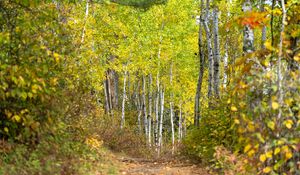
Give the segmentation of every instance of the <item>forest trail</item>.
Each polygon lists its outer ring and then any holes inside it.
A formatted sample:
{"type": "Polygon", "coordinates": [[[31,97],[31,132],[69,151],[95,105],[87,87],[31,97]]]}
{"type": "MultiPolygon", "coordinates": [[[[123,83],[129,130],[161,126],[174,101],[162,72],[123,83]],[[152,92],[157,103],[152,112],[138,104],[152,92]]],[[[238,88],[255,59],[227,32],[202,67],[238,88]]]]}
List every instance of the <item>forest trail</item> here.
{"type": "Polygon", "coordinates": [[[208,171],[205,168],[198,165],[187,162],[185,162],[177,160],[152,160],[135,158],[123,157],[118,157],[117,159],[120,163],[121,165],[120,170],[120,174],[125,175],[209,175],[208,171]]]}

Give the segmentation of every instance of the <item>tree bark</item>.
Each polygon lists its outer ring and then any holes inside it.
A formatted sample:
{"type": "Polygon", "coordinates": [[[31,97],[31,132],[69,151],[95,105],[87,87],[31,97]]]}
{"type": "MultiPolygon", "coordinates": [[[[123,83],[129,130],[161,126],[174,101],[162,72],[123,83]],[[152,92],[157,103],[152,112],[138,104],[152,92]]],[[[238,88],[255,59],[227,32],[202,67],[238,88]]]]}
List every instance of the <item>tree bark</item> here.
{"type": "Polygon", "coordinates": [[[179,115],[178,130],[178,142],[181,142],[182,138],[182,132],[183,134],[182,127],[182,105],[180,102],[179,109],[179,115]]]}
{"type": "Polygon", "coordinates": [[[209,69],[208,86],[208,98],[210,99],[211,95],[212,97],[213,87],[213,52],[211,40],[211,34],[208,23],[209,23],[209,10],[210,4],[209,0],[207,0],[206,8],[206,12],[204,20],[202,21],[203,23],[204,29],[206,33],[207,48],[208,54],[209,69]]]}
{"type": "Polygon", "coordinates": [[[86,0],[86,8],[84,20],[84,25],[82,31],[81,40],[81,44],[83,44],[85,36],[86,25],[89,13],[89,4],[90,0],[86,0]]]}
{"type": "Polygon", "coordinates": [[[160,94],[161,101],[160,108],[161,106],[160,117],[159,132],[159,144],[158,142],[159,147],[158,152],[158,156],[160,153],[160,151],[162,147],[162,140],[163,134],[162,136],[163,128],[163,122],[164,106],[164,88],[162,88],[160,94]]]}
{"type": "MultiPolygon", "coordinates": [[[[175,148],[175,137],[174,124],[173,109],[173,93],[171,89],[170,98],[170,118],[171,126],[172,142],[172,154],[174,154],[175,148]]],[[[173,63],[171,61],[170,68],[170,84],[171,88],[172,86],[173,81],[172,83],[173,76],[172,69],[173,64],[172,66],[173,63]]]]}
{"type": "Polygon", "coordinates": [[[154,134],[155,140],[154,138],[156,146],[158,147],[158,138],[159,122],[159,105],[160,91],[159,80],[159,76],[157,73],[156,84],[157,89],[156,93],[155,108],[155,129],[154,134]]]}
{"type": "Polygon", "coordinates": [[[219,71],[220,53],[219,35],[218,21],[218,17],[219,11],[218,13],[218,8],[215,6],[213,10],[213,27],[214,45],[214,59],[213,63],[214,67],[214,71],[213,75],[214,81],[214,96],[217,98],[219,98],[219,89],[220,75],[219,71]]]}
{"type": "Polygon", "coordinates": [[[126,94],[126,84],[127,72],[126,70],[124,74],[123,87],[123,94],[122,105],[122,109],[121,124],[121,130],[125,125],[125,110],[126,94]]]}
{"type": "MultiPolygon", "coordinates": [[[[265,35],[267,35],[266,30],[266,26],[264,25],[262,29],[261,42],[261,49],[265,49],[265,45],[264,44],[266,41],[267,36],[265,35]]],[[[260,5],[260,11],[262,12],[266,11],[264,10],[265,0],[261,0],[260,5]]]]}
{"type": "MultiPolygon", "coordinates": [[[[243,44],[243,49],[244,53],[252,53],[254,50],[254,34],[253,29],[249,26],[251,25],[245,25],[243,32],[244,33],[243,44]]],[[[251,1],[249,0],[245,0],[242,8],[244,12],[244,13],[248,13],[252,11],[251,1]]]]}
{"type": "Polygon", "coordinates": [[[151,132],[152,118],[152,74],[149,74],[149,86],[148,90],[149,88],[148,101],[149,101],[148,104],[149,113],[148,116],[148,141],[150,147],[152,143],[151,142],[151,138],[152,140],[151,136],[152,130],[151,132]]]}
{"type": "Polygon", "coordinates": [[[281,61],[283,58],[283,46],[284,34],[286,19],[286,14],[285,1],[283,0],[281,0],[282,12],[282,21],[280,34],[279,47],[278,57],[277,64],[277,77],[278,95],[278,101],[280,105],[279,111],[278,114],[278,119],[280,119],[282,114],[281,106],[283,105],[283,89],[282,84],[283,78],[282,74],[281,69],[282,68],[281,61]]]}
{"type": "Polygon", "coordinates": [[[201,22],[203,17],[202,15],[202,11],[204,8],[204,0],[201,0],[201,7],[199,27],[198,38],[198,48],[200,63],[199,73],[196,92],[195,98],[194,115],[194,125],[198,127],[199,125],[199,121],[201,116],[200,113],[200,100],[202,85],[204,69],[204,65],[205,61],[203,48],[202,43],[203,42],[202,35],[202,24],[201,22]]]}
{"type": "Polygon", "coordinates": [[[143,109],[144,123],[144,127],[146,139],[148,139],[148,119],[147,114],[148,116],[147,112],[146,99],[146,80],[144,74],[142,78],[143,84],[143,89],[142,96],[143,100],[142,105],[143,109]]]}
{"type": "Polygon", "coordinates": [[[105,113],[108,114],[110,113],[109,102],[108,91],[107,82],[105,79],[103,82],[104,95],[105,99],[105,113]]]}

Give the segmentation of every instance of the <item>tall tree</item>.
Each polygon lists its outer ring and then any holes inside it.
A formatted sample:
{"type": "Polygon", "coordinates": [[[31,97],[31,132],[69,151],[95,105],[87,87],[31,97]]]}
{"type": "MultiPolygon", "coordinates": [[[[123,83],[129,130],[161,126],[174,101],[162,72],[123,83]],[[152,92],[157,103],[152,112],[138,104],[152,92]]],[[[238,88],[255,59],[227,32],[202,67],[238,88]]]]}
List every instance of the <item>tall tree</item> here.
{"type": "Polygon", "coordinates": [[[200,108],[201,98],[200,100],[201,95],[202,85],[204,70],[205,59],[204,55],[203,44],[202,34],[203,36],[202,22],[204,7],[204,0],[201,0],[200,9],[199,23],[198,40],[198,54],[200,62],[199,74],[198,77],[196,93],[195,97],[194,112],[194,124],[195,126],[199,126],[200,114],[200,108]]]}

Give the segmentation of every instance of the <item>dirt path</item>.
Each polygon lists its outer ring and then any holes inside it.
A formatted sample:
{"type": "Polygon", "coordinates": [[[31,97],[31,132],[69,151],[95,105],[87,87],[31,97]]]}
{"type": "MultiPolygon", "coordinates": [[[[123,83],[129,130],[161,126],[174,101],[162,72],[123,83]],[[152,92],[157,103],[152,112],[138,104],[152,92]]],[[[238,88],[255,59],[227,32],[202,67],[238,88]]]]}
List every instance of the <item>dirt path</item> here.
{"type": "Polygon", "coordinates": [[[209,175],[209,174],[206,169],[197,165],[186,162],[172,161],[154,161],[142,159],[138,159],[123,157],[121,157],[117,159],[119,160],[122,166],[121,167],[120,174],[127,175],[209,175]]]}

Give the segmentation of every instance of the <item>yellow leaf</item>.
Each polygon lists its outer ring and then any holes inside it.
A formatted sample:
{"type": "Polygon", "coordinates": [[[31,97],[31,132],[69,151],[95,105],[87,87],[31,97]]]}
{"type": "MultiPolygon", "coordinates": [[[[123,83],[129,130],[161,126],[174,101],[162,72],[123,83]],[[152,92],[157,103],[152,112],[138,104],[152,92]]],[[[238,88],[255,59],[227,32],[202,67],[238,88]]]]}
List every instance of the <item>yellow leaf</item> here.
{"type": "Polygon", "coordinates": [[[264,42],[266,43],[264,44],[266,48],[266,49],[271,50],[273,50],[273,48],[270,41],[266,41],[268,42],[264,42]]]}
{"type": "Polygon", "coordinates": [[[276,102],[272,102],[272,108],[275,110],[279,108],[279,104],[276,102]]]}
{"type": "Polygon", "coordinates": [[[231,106],[231,110],[232,112],[236,112],[238,110],[235,106],[231,106]]]}
{"type": "Polygon", "coordinates": [[[244,149],[244,153],[248,152],[251,148],[252,146],[253,145],[250,144],[246,145],[244,149]]]}
{"type": "Polygon", "coordinates": [[[234,123],[236,124],[240,124],[240,121],[238,119],[234,119],[234,123]]]}
{"type": "Polygon", "coordinates": [[[270,167],[266,167],[263,169],[263,173],[267,173],[266,174],[272,171],[272,168],[270,167]]]}
{"type": "Polygon", "coordinates": [[[54,57],[56,62],[58,62],[60,57],[59,54],[55,53],[53,53],[53,57],[54,57]]]}
{"type": "Polygon", "coordinates": [[[19,117],[21,116],[16,115],[15,114],[13,118],[17,121],[15,122],[19,122],[21,118],[19,117]]]}
{"type": "Polygon", "coordinates": [[[275,123],[273,121],[269,121],[267,124],[268,127],[272,130],[276,129],[275,128],[275,123]]]}
{"type": "Polygon", "coordinates": [[[256,150],[252,149],[246,154],[250,157],[252,157],[255,153],[255,151],[256,150]]]}
{"type": "Polygon", "coordinates": [[[269,151],[266,153],[266,157],[268,158],[272,158],[273,151],[271,151],[273,150],[269,151]]]}
{"type": "Polygon", "coordinates": [[[284,121],[285,126],[289,129],[291,129],[293,124],[293,121],[291,120],[288,120],[284,121]]]}
{"type": "Polygon", "coordinates": [[[295,57],[294,55],[294,60],[298,62],[299,60],[300,62],[300,56],[296,55],[295,57]]]}
{"type": "Polygon", "coordinates": [[[289,151],[285,153],[285,156],[286,160],[287,160],[293,157],[293,155],[291,151],[289,151]]]}
{"type": "Polygon", "coordinates": [[[278,146],[276,149],[275,147],[274,154],[275,155],[276,155],[280,152],[280,148],[278,146]]]}
{"type": "Polygon", "coordinates": [[[8,133],[9,131],[10,130],[6,127],[4,127],[4,131],[8,133]]]}
{"type": "Polygon", "coordinates": [[[265,154],[261,154],[259,158],[261,162],[265,162],[266,161],[266,157],[265,154]]]}

